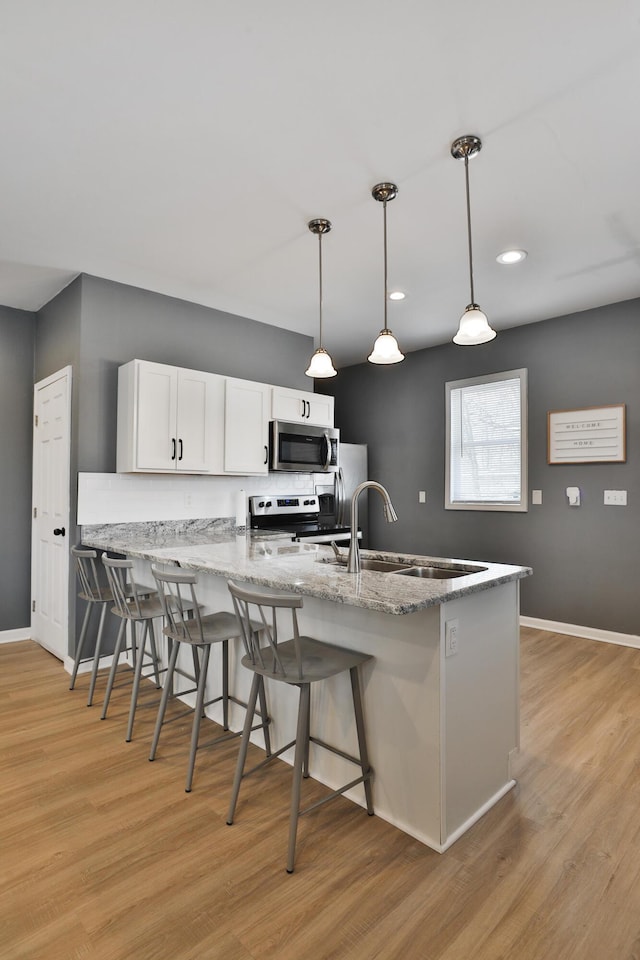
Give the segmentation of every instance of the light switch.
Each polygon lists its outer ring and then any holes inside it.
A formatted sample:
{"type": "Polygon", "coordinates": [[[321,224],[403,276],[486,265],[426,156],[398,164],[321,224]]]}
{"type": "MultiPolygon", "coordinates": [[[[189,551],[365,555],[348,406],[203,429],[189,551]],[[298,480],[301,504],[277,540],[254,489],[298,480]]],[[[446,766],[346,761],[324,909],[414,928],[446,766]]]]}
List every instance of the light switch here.
{"type": "Polygon", "coordinates": [[[419,493],[418,502],[421,503],[425,503],[426,501],[426,491],[420,489],[419,493]]]}
{"type": "Polygon", "coordinates": [[[604,490],[604,505],[627,505],[627,490],[604,490]]]}
{"type": "Polygon", "coordinates": [[[543,501],[542,498],[542,490],[532,490],[531,495],[531,499],[532,505],[541,505],[543,501]]]}

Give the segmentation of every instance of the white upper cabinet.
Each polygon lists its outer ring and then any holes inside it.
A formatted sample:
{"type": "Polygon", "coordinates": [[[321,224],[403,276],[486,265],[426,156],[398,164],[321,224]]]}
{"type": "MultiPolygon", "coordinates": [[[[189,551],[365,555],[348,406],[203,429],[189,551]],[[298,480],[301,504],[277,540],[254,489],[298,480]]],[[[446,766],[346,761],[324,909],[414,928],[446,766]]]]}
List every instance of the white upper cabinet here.
{"type": "Polygon", "coordinates": [[[221,418],[216,416],[216,395],[221,396],[223,378],[214,375],[141,360],[133,360],[119,369],[118,390],[117,472],[161,472],[210,473],[219,470],[222,429],[221,418]]]}
{"type": "Polygon", "coordinates": [[[334,426],[334,399],[327,396],[240,379],[175,367],[171,365],[136,359],[121,366],[118,372],[117,473],[127,472],[263,475],[269,471],[269,420],[274,419],[320,426],[334,426]]]}
{"type": "Polygon", "coordinates": [[[268,474],[268,466],[269,386],[258,382],[226,378],[225,387],[224,432],[224,472],[246,475],[253,474],[268,474]]]}
{"type": "Polygon", "coordinates": [[[334,427],[334,398],[330,396],[274,386],[271,393],[271,419],[289,422],[298,422],[325,427],[334,427]]]}

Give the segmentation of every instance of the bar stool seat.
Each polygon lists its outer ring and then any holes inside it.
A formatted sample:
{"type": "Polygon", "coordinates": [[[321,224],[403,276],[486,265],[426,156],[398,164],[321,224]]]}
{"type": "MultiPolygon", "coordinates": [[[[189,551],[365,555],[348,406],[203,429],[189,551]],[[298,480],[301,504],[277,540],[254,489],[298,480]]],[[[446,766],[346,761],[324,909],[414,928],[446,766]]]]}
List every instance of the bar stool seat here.
{"type": "MultiPolygon", "coordinates": [[[[202,616],[196,593],[197,576],[192,572],[176,569],[164,571],[156,565],[151,566],[165,618],[164,634],[169,638],[171,648],[170,657],[149,757],[152,762],[155,758],[169,700],[176,695],[173,690],[173,681],[181,645],[186,644],[191,649],[194,660],[196,687],[180,691],[177,697],[196,692],[196,697],[185,791],[191,792],[202,717],[206,707],[221,701],[223,709],[223,728],[226,733],[213,740],[209,745],[216,745],[241,735],[240,731],[229,731],[229,703],[233,702],[245,708],[247,704],[229,692],[229,641],[240,638],[241,632],[235,613],[223,611],[202,616]],[[222,694],[205,702],[205,692],[211,648],[215,644],[222,644],[222,694]]],[[[268,716],[264,691],[261,691],[259,721],[252,729],[262,729],[267,755],[271,753],[268,716]]],[[[256,631],[262,630],[262,623],[251,620],[250,629],[256,631]]],[[[185,712],[171,718],[176,719],[185,712]]]]}
{"type": "Polygon", "coordinates": [[[241,663],[254,673],[237,763],[227,823],[232,825],[242,780],[263,767],[295,745],[290,808],[289,837],[286,869],[289,874],[294,870],[298,818],[359,784],[363,784],[368,815],[374,814],[371,783],[373,772],[369,764],[358,669],[362,664],[372,659],[370,655],[330,644],[299,633],[296,611],[304,606],[302,596],[256,590],[229,580],[228,586],[242,631],[246,652],[241,663]],[[264,696],[264,678],[299,687],[299,700],[296,738],[247,771],[245,766],[254,710],[258,696],[264,696]],[[359,752],[357,758],[310,734],[310,684],[327,679],[349,670],[359,752]],[[359,767],[360,775],[304,810],[300,807],[302,777],[309,777],[309,743],[317,744],[359,767]],[[284,641],[279,638],[279,612],[289,610],[291,615],[284,641]],[[250,627],[252,611],[262,626],[262,631],[259,635],[250,627]],[[267,645],[260,647],[260,637],[266,638],[267,645]]]}
{"type": "Polygon", "coordinates": [[[139,588],[132,582],[126,587],[127,570],[132,578],[133,560],[109,558],[105,553],[102,558],[114,602],[111,612],[121,619],[106,689],[101,718],[106,718],[111,695],[122,651],[131,650],[134,670],[126,737],[126,742],[131,742],[141,679],[152,674],[143,674],[143,667],[150,662],[157,689],[161,687],[160,674],[159,660],[153,628],[153,620],[162,618],[164,612],[160,597],[146,588],[139,588]],[[132,646],[123,648],[127,622],[130,626],[132,646]],[[142,624],[142,635],[138,644],[136,624],[142,624]]]}

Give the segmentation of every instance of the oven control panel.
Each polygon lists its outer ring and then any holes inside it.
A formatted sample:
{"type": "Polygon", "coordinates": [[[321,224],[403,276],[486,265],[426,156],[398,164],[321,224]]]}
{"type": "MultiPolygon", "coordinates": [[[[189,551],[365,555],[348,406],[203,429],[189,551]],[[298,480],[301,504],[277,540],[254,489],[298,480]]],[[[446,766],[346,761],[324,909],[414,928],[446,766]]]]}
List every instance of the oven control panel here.
{"type": "Polygon", "coordinates": [[[298,515],[320,513],[319,497],[312,494],[283,495],[277,494],[271,494],[262,496],[253,496],[249,498],[249,507],[250,513],[253,517],[294,516],[298,515]]]}

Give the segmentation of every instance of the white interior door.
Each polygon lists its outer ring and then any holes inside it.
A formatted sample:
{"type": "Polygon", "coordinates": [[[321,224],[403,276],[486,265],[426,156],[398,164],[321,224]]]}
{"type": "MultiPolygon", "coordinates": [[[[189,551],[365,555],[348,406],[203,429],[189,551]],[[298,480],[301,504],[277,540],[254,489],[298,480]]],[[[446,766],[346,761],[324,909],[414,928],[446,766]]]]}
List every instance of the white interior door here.
{"type": "Polygon", "coordinates": [[[69,551],[68,538],[70,506],[71,367],[69,366],[35,385],[34,392],[33,500],[32,563],[32,606],[31,637],[57,657],[64,660],[68,652],[69,551]]]}

